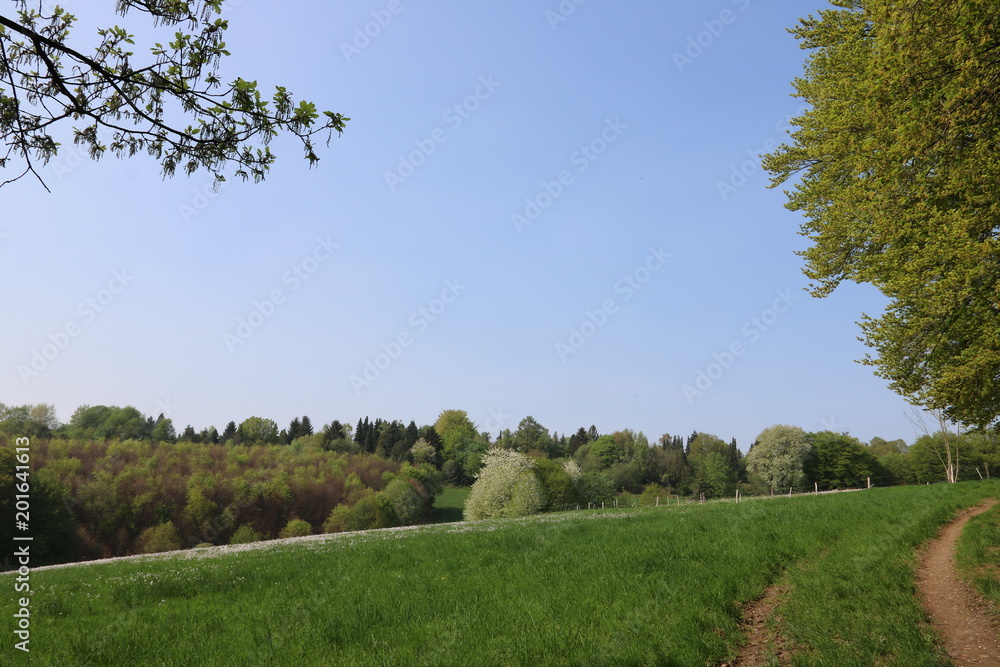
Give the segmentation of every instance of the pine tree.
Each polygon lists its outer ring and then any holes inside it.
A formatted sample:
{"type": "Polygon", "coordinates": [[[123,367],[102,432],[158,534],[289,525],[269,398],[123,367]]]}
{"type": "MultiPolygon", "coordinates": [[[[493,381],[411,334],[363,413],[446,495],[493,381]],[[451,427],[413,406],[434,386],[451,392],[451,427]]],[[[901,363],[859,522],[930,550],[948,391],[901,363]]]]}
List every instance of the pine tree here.
{"type": "Polygon", "coordinates": [[[354,434],[354,440],[362,451],[364,450],[365,444],[366,427],[368,418],[366,416],[363,420],[359,418],[354,434]]]}
{"type": "Polygon", "coordinates": [[[407,426],[405,432],[405,439],[407,451],[416,443],[420,436],[419,431],[414,421],[412,420],[407,426]]]}
{"type": "Polygon", "coordinates": [[[220,438],[220,443],[225,443],[235,439],[237,432],[237,427],[234,421],[230,421],[226,426],[220,438]]]}
{"type": "Polygon", "coordinates": [[[567,456],[573,456],[578,449],[589,442],[588,434],[584,427],[580,427],[576,433],[569,438],[567,445],[567,456]]]}
{"type": "Polygon", "coordinates": [[[296,416],[291,422],[287,431],[283,431],[284,435],[282,442],[289,444],[301,435],[301,431],[302,429],[300,420],[296,416]]]}

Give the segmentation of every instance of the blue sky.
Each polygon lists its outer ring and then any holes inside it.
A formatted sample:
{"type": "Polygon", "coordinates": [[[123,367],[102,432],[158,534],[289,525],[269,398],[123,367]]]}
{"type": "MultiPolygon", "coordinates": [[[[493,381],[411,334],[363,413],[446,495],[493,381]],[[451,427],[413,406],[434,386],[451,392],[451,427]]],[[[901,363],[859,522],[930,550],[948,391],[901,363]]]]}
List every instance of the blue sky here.
{"type": "MultiPolygon", "coordinates": [[[[762,428],[779,423],[913,441],[906,403],[856,360],[865,354],[856,320],[881,311],[885,301],[873,288],[847,285],[823,301],[808,296],[797,251],[807,244],[781,190],[771,190],[755,156],[783,139],[800,102],[789,95],[806,53],[785,30],[826,3],[752,0],[616,3],[572,0],[506,3],[416,2],[285,3],[243,0],[228,10],[230,51],[221,75],[255,79],[268,90],[274,84],[352,119],[311,171],[294,142],[275,141],[279,160],[263,185],[232,181],[215,194],[207,173],[164,181],[150,158],[81,160],[71,145],[42,172],[52,194],[28,177],[0,190],[0,261],[6,316],[0,329],[0,402],[55,404],[63,421],[81,404],[125,404],[199,429],[259,415],[283,425],[305,413],[317,424],[369,416],[431,424],[442,409],[464,409],[482,430],[514,429],[526,414],[559,433],[594,424],[602,433],[631,427],[651,437],[701,430],[737,440],[744,452],[762,428]]],[[[85,2],[63,4],[97,24],[85,2]]],[[[76,38],[86,44],[90,28],[81,25],[76,38]]]]}

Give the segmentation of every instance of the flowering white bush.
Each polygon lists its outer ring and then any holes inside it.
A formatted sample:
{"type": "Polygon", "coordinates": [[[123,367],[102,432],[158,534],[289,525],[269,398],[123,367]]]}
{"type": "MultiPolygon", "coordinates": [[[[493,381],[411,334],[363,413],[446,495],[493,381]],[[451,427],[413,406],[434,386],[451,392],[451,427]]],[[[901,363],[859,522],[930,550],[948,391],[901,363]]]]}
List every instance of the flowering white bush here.
{"type": "Polygon", "coordinates": [[[582,475],[582,470],[575,460],[567,460],[562,465],[574,484],[579,480],[582,475]]]}
{"type": "Polygon", "coordinates": [[[545,492],[541,483],[533,471],[534,463],[532,459],[514,450],[492,448],[484,455],[482,467],[465,503],[464,516],[467,520],[524,516],[542,511],[546,504],[545,492]]]}

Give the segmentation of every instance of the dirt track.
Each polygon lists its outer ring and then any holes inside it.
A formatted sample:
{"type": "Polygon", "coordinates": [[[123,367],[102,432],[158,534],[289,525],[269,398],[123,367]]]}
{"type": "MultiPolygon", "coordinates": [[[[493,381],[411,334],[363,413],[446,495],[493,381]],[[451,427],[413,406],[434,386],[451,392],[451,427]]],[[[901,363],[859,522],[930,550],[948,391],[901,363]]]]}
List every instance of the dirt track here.
{"type": "Polygon", "coordinates": [[[969,665],[1000,667],[1000,624],[982,608],[982,601],[958,576],[954,561],[955,547],[967,520],[990,509],[998,501],[994,500],[964,511],[941,531],[939,537],[929,543],[923,552],[917,572],[917,584],[923,605],[931,619],[933,627],[941,637],[946,651],[958,667],[969,665]]]}
{"type": "Polygon", "coordinates": [[[763,596],[748,606],[744,613],[742,624],[747,635],[747,641],[736,660],[730,663],[731,667],[756,667],[769,664],[776,658],[780,664],[786,664],[783,638],[766,625],[774,614],[778,605],[788,590],[788,586],[776,584],[767,588],[763,596]]]}

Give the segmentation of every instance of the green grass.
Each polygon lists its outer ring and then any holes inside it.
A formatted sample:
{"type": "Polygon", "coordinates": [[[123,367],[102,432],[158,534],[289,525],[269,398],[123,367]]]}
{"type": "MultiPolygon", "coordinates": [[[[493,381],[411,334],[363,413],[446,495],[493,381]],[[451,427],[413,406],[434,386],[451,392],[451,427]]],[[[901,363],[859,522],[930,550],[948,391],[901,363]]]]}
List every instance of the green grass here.
{"type": "Polygon", "coordinates": [[[433,506],[432,523],[442,523],[462,521],[465,501],[472,489],[466,488],[454,488],[450,487],[444,489],[436,498],[433,506]]]}
{"type": "MultiPolygon", "coordinates": [[[[374,531],[222,555],[212,549],[190,553],[192,557],[120,562],[33,572],[31,657],[42,664],[93,665],[197,664],[406,665],[711,665],[735,656],[743,639],[738,623],[741,608],[780,576],[795,584],[783,612],[801,664],[938,664],[936,648],[913,594],[912,548],[961,507],[1000,493],[1000,484],[965,483],[698,506],[562,513],[519,520],[476,522],[397,531],[374,531]]],[[[8,595],[1,613],[13,614],[8,595]]]]}
{"type": "Polygon", "coordinates": [[[994,614],[1000,619],[1000,503],[987,512],[969,520],[964,529],[958,544],[956,558],[959,569],[963,577],[970,581],[984,598],[992,603],[991,608],[994,614]]]}

